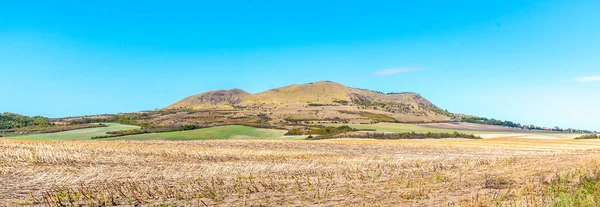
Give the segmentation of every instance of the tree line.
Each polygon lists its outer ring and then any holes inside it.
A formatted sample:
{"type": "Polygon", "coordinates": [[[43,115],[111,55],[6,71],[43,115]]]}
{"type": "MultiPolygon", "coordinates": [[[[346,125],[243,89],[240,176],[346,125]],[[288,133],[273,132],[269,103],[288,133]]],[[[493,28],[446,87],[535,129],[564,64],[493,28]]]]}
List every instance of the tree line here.
{"type": "Polygon", "coordinates": [[[482,124],[489,125],[501,126],[513,128],[517,128],[531,130],[538,130],[557,131],[562,132],[585,133],[596,133],[590,130],[576,129],[569,128],[565,129],[557,126],[552,128],[530,125],[523,125],[519,123],[508,121],[499,120],[492,118],[490,119],[482,117],[470,116],[466,116],[464,117],[459,117],[456,121],[462,122],[482,124]]]}
{"type": "Polygon", "coordinates": [[[31,117],[18,114],[5,112],[5,113],[0,114],[0,129],[9,129],[25,127],[32,126],[47,126],[52,125],[47,117],[38,116],[35,116],[31,117]]]}
{"type": "Polygon", "coordinates": [[[184,125],[182,126],[173,126],[157,128],[152,128],[132,129],[124,130],[110,131],[105,133],[108,135],[97,136],[91,137],[91,139],[95,139],[110,138],[124,136],[141,134],[154,133],[170,132],[177,131],[184,131],[197,129],[202,128],[194,125],[184,125]]]}

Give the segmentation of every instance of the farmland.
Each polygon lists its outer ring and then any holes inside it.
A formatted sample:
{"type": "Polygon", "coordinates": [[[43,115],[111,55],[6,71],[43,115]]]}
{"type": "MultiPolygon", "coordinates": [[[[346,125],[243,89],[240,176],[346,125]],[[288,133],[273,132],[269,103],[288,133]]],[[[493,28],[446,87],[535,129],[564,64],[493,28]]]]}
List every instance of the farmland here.
{"type": "Polygon", "coordinates": [[[286,132],[285,130],[263,129],[244,126],[230,125],[232,126],[221,126],[201,129],[186,131],[182,131],[158,133],[143,134],[126,136],[106,139],[107,140],[198,140],[221,139],[234,139],[239,140],[250,139],[254,140],[269,139],[280,139],[285,140],[304,139],[304,136],[283,136],[286,132]]]}
{"type": "Polygon", "coordinates": [[[106,123],[107,127],[102,127],[83,129],[73,130],[61,132],[53,133],[48,133],[27,135],[15,136],[19,139],[42,140],[87,140],[91,139],[91,137],[95,136],[99,136],[106,135],[106,132],[120,130],[137,129],[141,127],[135,126],[118,124],[114,123],[106,123]]]}
{"type": "Polygon", "coordinates": [[[392,141],[370,140],[330,140],[308,141],[256,140],[160,141],[49,141],[0,139],[0,206],[25,205],[69,206],[78,205],[91,206],[111,205],[208,206],[283,206],[325,205],[360,206],[494,206],[498,205],[523,206],[597,206],[600,200],[597,192],[600,167],[597,161],[600,156],[598,140],[549,140],[500,138],[477,140],[402,140],[392,141]]]}
{"type": "MultiPolygon", "coordinates": [[[[197,140],[220,139],[253,139],[257,140],[264,139],[280,139],[284,140],[303,139],[306,137],[302,136],[283,136],[286,132],[285,130],[263,129],[244,126],[231,125],[229,126],[223,126],[184,131],[167,132],[159,133],[152,133],[100,139],[101,140],[197,140]]],[[[111,131],[134,129],[140,128],[136,126],[108,123],[108,127],[74,130],[62,132],[19,136],[13,137],[16,139],[41,140],[89,140],[94,136],[99,136],[106,135],[106,132],[111,131]]]]}
{"type": "MultiPolygon", "coordinates": [[[[265,129],[234,125],[214,127],[185,131],[181,131],[143,134],[101,139],[102,140],[199,140],[228,139],[245,140],[243,139],[260,140],[266,139],[269,140],[293,140],[304,139],[304,136],[284,136],[286,130],[265,129]]],[[[532,138],[555,139],[572,139],[582,134],[567,133],[530,132],[528,131],[517,132],[513,131],[485,131],[436,128],[413,124],[385,123],[369,124],[351,124],[348,126],[358,129],[366,129],[375,130],[378,132],[390,132],[401,133],[410,132],[425,133],[429,132],[436,133],[451,133],[456,131],[461,133],[478,135],[484,138],[532,138]]],[[[44,140],[88,140],[92,137],[106,135],[105,132],[140,128],[136,126],[108,123],[108,127],[104,127],[74,130],[55,133],[51,133],[27,135],[16,136],[17,139],[44,140]]],[[[341,126],[346,124],[330,124],[327,126],[341,126]]]]}
{"type": "Polygon", "coordinates": [[[304,140],[305,136],[284,136],[285,130],[265,129],[234,125],[171,132],[142,134],[91,140],[92,136],[104,135],[108,131],[134,129],[139,127],[112,123],[104,127],[45,134],[28,135],[0,139],[0,206],[191,206],[464,206],[598,206],[600,202],[600,178],[600,140],[591,139],[575,140],[569,138],[577,134],[509,131],[486,131],[438,128],[412,124],[380,123],[368,125],[349,125],[359,129],[369,129],[381,132],[422,132],[443,133],[456,131],[462,133],[477,134],[492,139],[388,140],[348,139],[304,140]]]}
{"type": "MultiPolygon", "coordinates": [[[[409,124],[395,123],[379,123],[377,124],[353,124],[347,125],[353,128],[375,130],[379,132],[392,132],[396,133],[415,132],[428,133],[426,132],[439,133],[451,133],[455,131],[460,133],[480,135],[484,138],[534,138],[557,139],[572,139],[582,134],[574,133],[555,133],[539,131],[529,131],[523,130],[521,131],[496,129],[496,131],[492,130],[473,130],[455,129],[439,128],[429,127],[426,125],[409,124]]],[[[328,126],[341,126],[347,124],[328,124],[328,126]]]]}

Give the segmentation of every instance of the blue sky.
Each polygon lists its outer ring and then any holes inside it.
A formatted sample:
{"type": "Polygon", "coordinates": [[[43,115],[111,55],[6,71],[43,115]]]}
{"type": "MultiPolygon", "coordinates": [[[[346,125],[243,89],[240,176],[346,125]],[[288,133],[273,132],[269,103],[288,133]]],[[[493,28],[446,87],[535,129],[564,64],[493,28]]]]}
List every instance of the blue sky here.
{"type": "Polygon", "coordinates": [[[160,108],[187,96],[208,90],[238,88],[254,93],[275,87],[330,79],[350,86],[388,92],[410,91],[419,93],[441,107],[456,112],[549,126],[573,127],[600,130],[600,27],[600,2],[556,0],[534,1],[315,1],[230,1],[124,1],[0,1],[0,82],[3,87],[0,111],[55,117],[90,114],[126,112],[160,108]]]}

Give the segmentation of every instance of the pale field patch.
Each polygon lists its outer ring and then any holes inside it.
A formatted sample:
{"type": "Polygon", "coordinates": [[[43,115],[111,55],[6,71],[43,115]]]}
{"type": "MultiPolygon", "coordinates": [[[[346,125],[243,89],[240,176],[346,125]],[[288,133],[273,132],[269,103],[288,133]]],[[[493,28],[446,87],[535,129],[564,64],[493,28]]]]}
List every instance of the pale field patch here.
{"type": "Polygon", "coordinates": [[[357,129],[376,130],[376,132],[401,133],[413,132],[420,133],[426,133],[430,132],[435,133],[450,133],[457,132],[467,134],[473,134],[485,138],[521,138],[544,139],[573,139],[582,135],[584,135],[579,133],[569,133],[557,132],[520,130],[503,127],[478,124],[460,123],[453,123],[417,124],[393,123],[379,123],[375,124],[324,124],[328,126],[342,126],[346,125],[357,129]]]}

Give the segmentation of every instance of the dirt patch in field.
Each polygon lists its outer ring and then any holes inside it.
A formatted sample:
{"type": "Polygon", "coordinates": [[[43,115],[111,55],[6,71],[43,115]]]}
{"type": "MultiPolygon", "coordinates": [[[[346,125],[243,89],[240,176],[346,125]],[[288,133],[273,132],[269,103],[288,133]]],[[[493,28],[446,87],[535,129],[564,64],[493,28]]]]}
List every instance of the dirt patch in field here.
{"type": "Polygon", "coordinates": [[[544,135],[534,134],[481,134],[480,137],[485,139],[496,138],[513,138],[532,139],[559,139],[556,137],[548,136],[544,135]]]}

